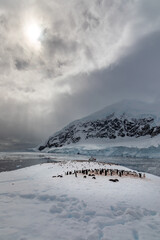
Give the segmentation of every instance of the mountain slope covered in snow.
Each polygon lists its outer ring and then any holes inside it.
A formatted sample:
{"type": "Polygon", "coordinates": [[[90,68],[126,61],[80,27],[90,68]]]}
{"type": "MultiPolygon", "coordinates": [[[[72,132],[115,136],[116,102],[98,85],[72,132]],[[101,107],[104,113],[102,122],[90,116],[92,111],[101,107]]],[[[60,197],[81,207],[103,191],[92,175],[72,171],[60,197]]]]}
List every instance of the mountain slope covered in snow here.
{"type": "Polygon", "coordinates": [[[152,139],[160,134],[160,108],[158,104],[149,104],[141,102],[124,100],[118,103],[108,106],[100,111],[97,112],[79,120],[77,120],[71,123],[58,132],[52,135],[45,143],[42,144],[37,148],[41,151],[45,149],[58,148],[74,145],[81,144],[105,143],[124,142],[124,139],[127,139],[127,141],[131,141],[146,137],[152,139]]]}

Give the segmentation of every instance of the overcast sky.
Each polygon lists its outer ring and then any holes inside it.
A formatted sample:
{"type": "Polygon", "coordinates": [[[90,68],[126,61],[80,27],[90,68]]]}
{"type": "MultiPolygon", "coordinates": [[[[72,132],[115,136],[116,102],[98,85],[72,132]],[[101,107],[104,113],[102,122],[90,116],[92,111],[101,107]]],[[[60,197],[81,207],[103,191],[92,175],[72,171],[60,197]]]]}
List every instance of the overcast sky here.
{"type": "Polygon", "coordinates": [[[19,150],[34,146],[44,140],[50,135],[73,120],[83,117],[108,105],[124,99],[133,99],[150,102],[160,101],[160,0],[68,0],[0,0],[0,150],[19,150]]]}

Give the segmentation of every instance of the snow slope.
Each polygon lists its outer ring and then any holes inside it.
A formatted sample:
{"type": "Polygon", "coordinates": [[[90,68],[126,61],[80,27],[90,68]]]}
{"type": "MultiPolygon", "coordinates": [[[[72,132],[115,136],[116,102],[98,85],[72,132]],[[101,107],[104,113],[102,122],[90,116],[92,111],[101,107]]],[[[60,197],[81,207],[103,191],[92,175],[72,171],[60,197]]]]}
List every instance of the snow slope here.
{"type": "Polygon", "coordinates": [[[1,203],[0,214],[0,240],[45,240],[107,240],[117,240],[121,239],[128,240],[159,240],[160,232],[160,206],[159,202],[160,196],[160,178],[146,173],[146,179],[126,177],[119,177],[119,182],[115,183],[109,181],[110,176],[99,176],[94,179],[88,177],[85,179],[80,175],[76,178],[72,175],[61,178],[52,178],[53,175],[62,174],[66,171],[79,169],[92,168],[114,168],[123,169],[125,167],[105,165],[101,163],[75,162],[71,161],[67,162],[62,161],[58,163],[44,164],[10,172],[6,172],[0,173],[0,199],[1,203]]]}
{"type": "Polygon", "coordinates": [[[160,108],[159,103],[147,103],[139,101],[133,100],[123,100],[121,101],[116,103],[108,106],[99,111],[96,112],[86,117],[81,119],[80,121],[84,121],[89,120],[89,121],[98,120],[104,119],[107,116],[109,116],[113,114],[114,113],[116,117],[120,117],[124,114],[130,118],[142,118],[147,115],[156,117],[156,122],[159,123],[160,123],[160,108]]]}

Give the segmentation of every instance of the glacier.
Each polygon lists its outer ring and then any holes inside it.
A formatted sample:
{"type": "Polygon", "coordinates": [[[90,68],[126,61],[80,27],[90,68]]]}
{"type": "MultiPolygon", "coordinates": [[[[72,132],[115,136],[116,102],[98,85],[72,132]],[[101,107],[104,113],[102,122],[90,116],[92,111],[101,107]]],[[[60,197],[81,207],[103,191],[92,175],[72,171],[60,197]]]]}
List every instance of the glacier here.
{"type": "Polygon", "coordinates": [[[156,158],[160,158],[160,146],[157,147],[151,146],[147,148],[128,147],[122,146],[103,148],[105,149],[87,149],[86,145],[85,147],[81,146],[82,147],[70,147],[56,148],[48,149],[48,153],[57,153],[74,155],[75,154],[85,155],[92,156],[96,156],[115,157],[121,157],[140,158],[151,158],[149,159],[156,158]]]}

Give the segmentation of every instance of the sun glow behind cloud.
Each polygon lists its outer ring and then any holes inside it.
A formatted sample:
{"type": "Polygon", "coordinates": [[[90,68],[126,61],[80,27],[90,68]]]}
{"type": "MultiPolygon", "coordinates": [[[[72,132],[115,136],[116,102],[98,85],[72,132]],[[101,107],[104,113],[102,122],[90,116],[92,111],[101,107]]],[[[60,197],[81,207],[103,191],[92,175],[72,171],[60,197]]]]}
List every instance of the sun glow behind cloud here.
{"type": "Polygon", "coordinates": [[[42,33],[42,29],[39,23],[34,20],[32,21],[31,21],[26,24],[25,23],[24,30],[25,37],[28,43],[32,46],[36,48],[40,48],[40,38],[42,33]]]}

